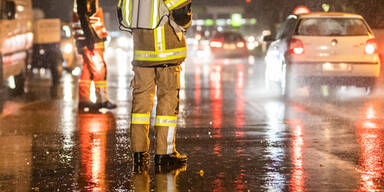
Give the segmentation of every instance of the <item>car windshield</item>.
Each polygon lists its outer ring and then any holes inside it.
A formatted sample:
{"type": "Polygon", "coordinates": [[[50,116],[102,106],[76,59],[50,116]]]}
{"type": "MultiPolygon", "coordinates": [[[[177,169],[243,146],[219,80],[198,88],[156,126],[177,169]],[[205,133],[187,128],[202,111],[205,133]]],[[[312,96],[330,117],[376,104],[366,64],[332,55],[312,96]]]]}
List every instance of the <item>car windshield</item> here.
{"type": "Polygon", "coordinates": [[[307,19],[302,19],[298,27],[297,35],[312,36],[355,36],[368,35],[369,32],[363,20],[356,18],[305,18],[307,19]]]}

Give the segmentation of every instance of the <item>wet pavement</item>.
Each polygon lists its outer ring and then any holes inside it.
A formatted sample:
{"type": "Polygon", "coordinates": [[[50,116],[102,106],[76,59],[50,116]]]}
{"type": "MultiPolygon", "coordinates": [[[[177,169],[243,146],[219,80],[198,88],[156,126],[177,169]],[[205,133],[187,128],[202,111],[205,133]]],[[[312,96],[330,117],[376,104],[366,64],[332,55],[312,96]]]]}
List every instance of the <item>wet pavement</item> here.
{"type": "MultiPolygon", "coordinates": [[[[188,154],[188,165],[175,170],[165,168],[157,169],[153,164],[147,169],[135,170],[132,164],[129,134],[131,90],[129,83],[132,76],[129,65],[118,58],[110,59],[108,86],[109,98],[118,104],[118,108],[109,112],[93,113],[79,113],[77,109],[77,77],[64,73],[56,98],[51,98],[47,79],[30,79],[27,87],[28,93],[23,96],[9,98],[2,102],[2,112],[0,116],[0,191],[181,191],[384,191],[384,148],[383,115],[384,96],[380,90],[367,97],[363,89],[342,89],[334,96],[310,98],[304,94],[291,99],[285,99],[268,93],[263,86],[263,62],[259,59],[252,65],[242,61],[225,60],[206,63],[201,59],[189,60],[183,67],[180,110],[176,143],[178,151],[188,154]]],[[[155,151],[151,150],[152,158],[155,151]]],[[[152,133],[149,137],[154,140],[152,133]]]]}

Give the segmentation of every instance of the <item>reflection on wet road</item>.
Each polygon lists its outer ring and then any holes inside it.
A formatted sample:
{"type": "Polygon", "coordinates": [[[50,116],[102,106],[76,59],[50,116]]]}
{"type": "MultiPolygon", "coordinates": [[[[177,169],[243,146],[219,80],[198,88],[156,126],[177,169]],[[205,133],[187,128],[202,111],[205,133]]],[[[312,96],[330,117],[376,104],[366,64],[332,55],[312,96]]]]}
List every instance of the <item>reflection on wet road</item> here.
{"type": "MultiPolygon", "coordinates": [[[[146,169],[137,169],[132,166],[129,135],[131,89],[129,85],[132,74],[127,64],[116,59],[109,69],[108,89],[110,98],[119,105],[118,109],[104,113],[77,113],[77,79],[67,74],[63,76],[57,99],[50,99],[49,92],[44,84],[29,83],[29,92],[26,96],[2,101],[2,112],[0,118],[0,191],[180,191],[376,191],[384,190],[383,176],[384,165],[383,99],[378,93],[368,97],[360,96],[347,97],[342,95],[335,97],[309,98],[302,96],[288,100],[266,93],[262,85],[263,62],[258,61],[253,65],[223,61],[209,63],[189,62],[183,65],[180,111],[176,144],[179,151],[186,153],[189,157],[188,166],[175,169],[163,167],[157,168],[152,165],[146,169]]],[[[153,133],[149,136],[153,141],[153,133]]]]}

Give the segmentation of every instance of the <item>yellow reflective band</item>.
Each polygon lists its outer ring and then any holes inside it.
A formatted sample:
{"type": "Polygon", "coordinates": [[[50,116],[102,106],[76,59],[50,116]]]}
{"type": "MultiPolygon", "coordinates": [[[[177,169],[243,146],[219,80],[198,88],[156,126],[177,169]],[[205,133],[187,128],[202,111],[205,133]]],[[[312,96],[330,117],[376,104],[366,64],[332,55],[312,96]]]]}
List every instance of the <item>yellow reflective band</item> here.
{"type": "Polygon", "coordinates": [[[148,125],[150,124],[150,113],[141,114],[137,113],[133,113],[132,116],[131,124],[135,124],[148,125]]]}
{"type": "Polygon", "coordinates": [[[123,4],[123,17],[124,17],[123,21],[124,25],[128,26],[126,27],[130,26],[131,21],[131,17],[132,5],[131,0],[125,0],[123,2],[124,6],[123,4]],[[128,1],[128,3],[126,2],[128,1]]]}
{"type": "Polygon", "coordinates": [[[157,115],[156,120],[155,126],[161,126],[176,127],[177,121],[177,116],[158,116],[157,115]]]}
{"type": "Polygon", "coordinates": [[[187,54],[186,52],[186,48],[185,47],[183,48],[171,49],[163,51],[142,51],[138,50],[134,52],[134,60],[141,61],[164,61],[176,59],[185,58],[187,54]]]}
{"type": "Polygon", "coordinates": [[[95,81],[95,86],[98,87],[106,87],[107,83],[106,81],[95,81]]]}
{"type": "Polygon", "coordinates": [[[156,119],[166,119],[169,120],[167,119],[173,120],[177,120],[177,116],[156,116],[156,119]]]}
{"type": "Polygon", "coordinates": [[[172,10],[177,7],[186,2],[188,1],[186,0],[166,0],[165,3],[169,10],[172,10]]]}
{"type": "Polygon", "coordinates": [[[118,8],[121,8],[121,4],[122,0],[119,0],[118,4],[118,8]]]}

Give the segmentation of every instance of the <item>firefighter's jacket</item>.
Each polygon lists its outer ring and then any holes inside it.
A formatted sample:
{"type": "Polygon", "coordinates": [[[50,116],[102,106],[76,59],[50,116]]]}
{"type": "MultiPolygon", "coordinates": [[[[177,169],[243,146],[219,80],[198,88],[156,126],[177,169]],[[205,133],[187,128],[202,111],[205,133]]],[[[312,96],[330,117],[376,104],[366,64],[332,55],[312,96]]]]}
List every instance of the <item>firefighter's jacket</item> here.
{"type": "Polygon", "coordinates": [[[181,64],[185,59],[187,54],[185,37],[183,33],[177,32],[171,24],[171,19],[184,31],[191,26],[192,20],[191,0],[164,0],[166,4],[174,4],[179,6],[174,7],[170,7],[171,14],[168,23],[153,30],[143,29],[133,29],[134,53],[134,58],[132,64],[136,66],[156,66],[166,64],[181,64]]]}

